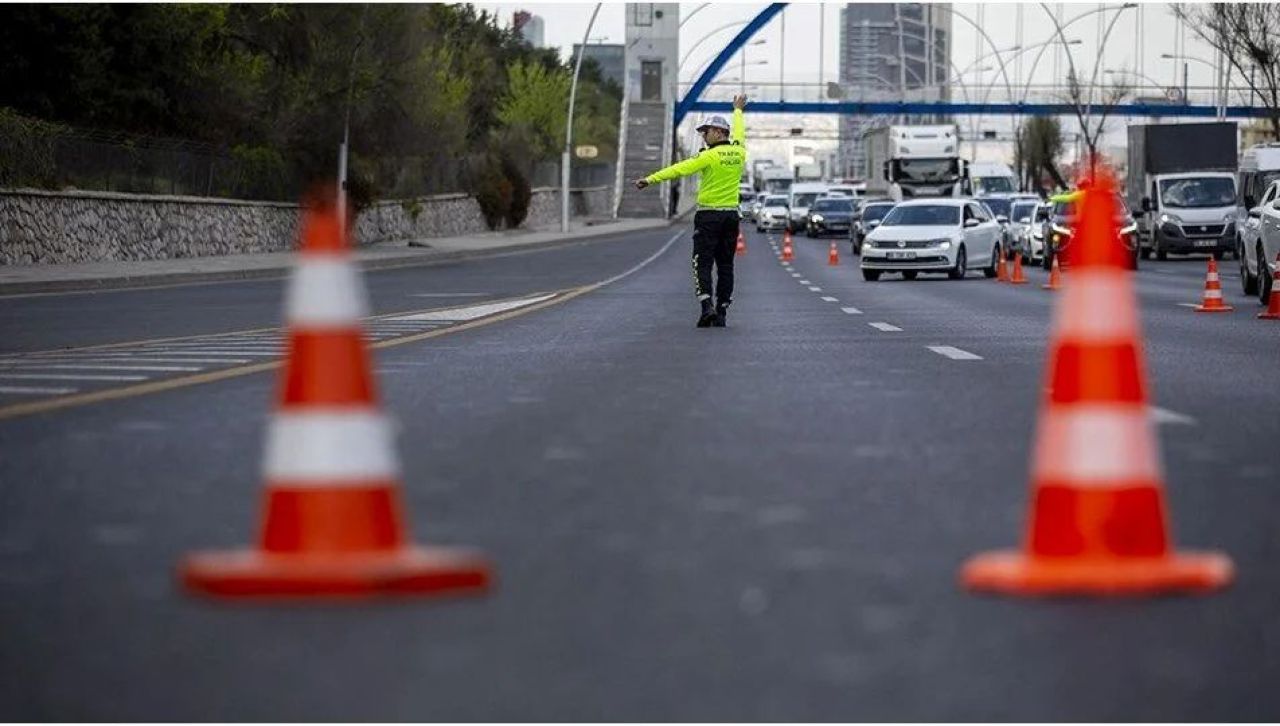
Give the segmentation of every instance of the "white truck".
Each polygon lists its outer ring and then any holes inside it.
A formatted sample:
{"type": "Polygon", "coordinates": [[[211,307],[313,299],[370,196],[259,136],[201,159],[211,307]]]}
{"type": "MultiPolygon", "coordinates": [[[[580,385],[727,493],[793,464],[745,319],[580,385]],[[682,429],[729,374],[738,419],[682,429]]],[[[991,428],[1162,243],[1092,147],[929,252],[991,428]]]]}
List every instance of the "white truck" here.
{"type": "Polygon", "coordinates": [[[1219,258],[1236,250],[1237,193],[1236,182],[1238,152],[1236,123],[1231,122],[1138,124],[1128,126],[1128,165],[1126,181],[1126,198],[1137,220],[1141,257],[1146,258],[1153,254],[1162,261],[1171,253],[1208,252],[1219,258]]]}
{"type": "Polygon", "coordinates": [[[865,174],[868,196],[887,196],[897,201],[920,197],[956,197],[965,194],[967,169],[959,153],[959,132],[956,124],[911,126],[893,125],[874,128],[864,134],[863,140],[867,163],[865,174]]]}
{"type": "Polygon", "coordinates": [[[772,167],[762,169],[759,173],[758,190],[767,194],[788,194],[794,181],[794,174],[789,170],[784,168],[772,167]]]}

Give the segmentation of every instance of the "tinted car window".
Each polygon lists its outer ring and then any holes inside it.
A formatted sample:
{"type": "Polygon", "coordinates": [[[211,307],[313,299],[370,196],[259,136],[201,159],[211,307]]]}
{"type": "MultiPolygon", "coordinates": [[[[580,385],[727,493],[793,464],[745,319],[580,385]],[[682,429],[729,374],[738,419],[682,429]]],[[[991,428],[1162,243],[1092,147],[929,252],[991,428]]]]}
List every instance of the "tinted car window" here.
{"type": "Polygon", "coordinates": [[[862,213],[862,217],[864,221],[874,221],[882,219],[893,208],[893,204],[873,204],[864,206],[862,213]]]}
{"type": "Polygon", "coordinates": [[[1021,223],[1026,223],[1030,222],[1037,205],[1034,203],[1026,204],[1014,204],[1010,220],[1021,223]]]}
{"type": "Polygon", "coordinates": [[[883,219],[882,226],[931,226],[958,225],[960,220],[960,207],[953,205],[914,205],[896,207],[883,219]]]}
{"type": "Polygon", "coordinates": [[[985,205],[995,216],[1010,216],[1011,206],[1010,200],[998,198],[987,198],[982,200],[985,205]]]}
{"type": "Polygon", "coordinates": [[[815,202],[812,207],[812,211],[835,211],[852,212],[852,200],[834,199],[822,199],[815,202]]]}
{"type": "Polygon", "coordinates": [[[788,206],[788,197],[779,195],[766,197],[765,206],[776,207],[783,207],[788,206]]]}
{"type": "Polygon", "coordinates": [[[793,200],[794,206],[801,207],[807,207],[818,197],[817,193],[799,193],[794,195],[793,200]]]}

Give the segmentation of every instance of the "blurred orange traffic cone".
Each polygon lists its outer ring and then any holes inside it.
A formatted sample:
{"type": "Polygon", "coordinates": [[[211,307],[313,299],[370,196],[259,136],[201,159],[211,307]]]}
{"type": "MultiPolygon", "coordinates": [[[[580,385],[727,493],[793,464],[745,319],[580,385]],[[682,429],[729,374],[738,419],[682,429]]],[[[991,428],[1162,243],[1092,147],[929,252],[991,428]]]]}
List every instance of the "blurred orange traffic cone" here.
{"type": "Polygon", "coordinates": [[[793,260],[794,255],[792,239],[788,231],[784,236],[782,256],[783,261],[789,262],[793,260]]]}
{"type": "Polygon", "coordinates": [[[833,241],[830,245],[828,259],[829,266],[837,266],[840,264],[839,255],[836,243],[833,241]]]}
{"type": "Polygon", "coordinates": [[[999,253],[996,278],[998,282],[1007,282],[1009,279],[1009,275],[1007,266],[1007,262],[1003,247],[1001,247],[999,253]]]}
{"type": "Polygon", "coordinates": [[[288,355],[280,380],[280,399],[267,434],[264,472],[266,481],[263,526],[256,548],[194,553],[186,556],[179,569],[181,581],[191,592],[218,597],[361,597],[483,591],[491,580],[489,565],[478,555],[467,550],[425,549],[411,545],[398,491],[400,473],[391,424],[380,411],[360,320],[367,312],[365,290],[349,254],[345,234],[331,206],[305,212],[302,251],[287,288],[288,355]]]}
{"type": "MultiPolygon", "coordinates": [[[[1276,263],[1277,266],[1273,278],[1273,282],[1270,291],[1268,309],[1264,312],[1258,314],[1258,319],[1265,319],[1280,320],[1280,255],[1278,253],[1276,263]]],[[[1260,272],[1265,272],[1265,267],[1260,259],[1259,263],[1260,272]]]]}
{"type": "Polygon", "coordinates": [[[746,245],[744,235],[740,229],[737,239],[736,254],[739,255],[745,255],[746,251],[746,245]]]}
{"type": "Polygon", "coordinates": [[[1012,275],[1008,281],[1012,284],[1027,284],[1022,265],[1021,256],[1021,252],[1014,252],[1014,259],[1012,275]]]}
{"type": "Polygon", "coordinates": [[[960,576],[967,588],[1021,595],[1050,594],[1143,594],[1173,591],[1209,591],[1229,584],[1234,568],[1225,554],[1175,552],[1169,530],[1158,445],[1149,415],[1137,308],[1126,251],[1116,240],[1113,182],[1105,172],[1095,184],[1085,190],[1073,261],[1073,279],[1057,300],[1048,371],[1049,388],[1041,411],[1032,466],[1033,491],[1029,526],[1022,550],[985,553],[968,560],[960,576]]]}
{"type": "Polygon", "coordinates": [[[1053,256],[1048,283],[1041,286],[1043,289],[1048,290],[1055,291],[1059,289],[1061,285],[1059,260],[1057,256],[1053,256]]]}
{"type": "Polygon", "coordinates": [[[1203,294],[1202,303],[1194,308],[1198,312],[1229,312],[1235,309],[1231,306],[1227,305],[1223,302],[1222,293],[1218,271],[1215,258],[1209,257],[1205,285],[1203,294]]]}

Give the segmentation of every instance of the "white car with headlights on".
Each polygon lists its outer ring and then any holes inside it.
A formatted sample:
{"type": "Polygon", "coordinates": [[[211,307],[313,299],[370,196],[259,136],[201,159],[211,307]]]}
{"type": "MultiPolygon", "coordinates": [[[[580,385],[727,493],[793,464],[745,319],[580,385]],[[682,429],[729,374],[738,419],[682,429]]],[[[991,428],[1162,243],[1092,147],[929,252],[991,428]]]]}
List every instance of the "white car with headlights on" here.
{"type": "Polygon", "coordinates": [[[967,198],[929,198],[905,201],[898,204],[886,215],[878,227],[866,236],[861,253],[861,268],[865,280],[876,281],[884,272],[900,272],[906,280],[913,280],[920,272],[948,274],[952,279],[962,279],[971,268],[980,268],[987,277],[995,277],[1002,230],[1000,225],[982,204],[967,198]]]}

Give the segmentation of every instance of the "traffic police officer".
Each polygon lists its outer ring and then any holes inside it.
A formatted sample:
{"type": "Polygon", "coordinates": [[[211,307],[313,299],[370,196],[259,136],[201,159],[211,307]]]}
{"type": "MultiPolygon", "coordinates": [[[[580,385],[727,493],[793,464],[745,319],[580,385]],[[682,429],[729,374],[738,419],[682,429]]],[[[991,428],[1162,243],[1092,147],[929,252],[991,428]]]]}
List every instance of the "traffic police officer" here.
{"type": "Polygon", "coordinates": [[[663,169],[635,182],[637,189],[695,174],[701,174],[697,199],[698,209],[694,218],[693,261],[695,293],[701,306],[697,327],[724,327],[734,288],[734,258],[739,227],[739,190],[746,158],[744,109],[747,102],[746,95],[737,95],[733,102],[732,126],[720,115],[709,116],[697,129],[707,146],[697,155],[663,169]],[[716,267],[717,279],[713,294],[712,281],[712,267],[716,267]]]}

